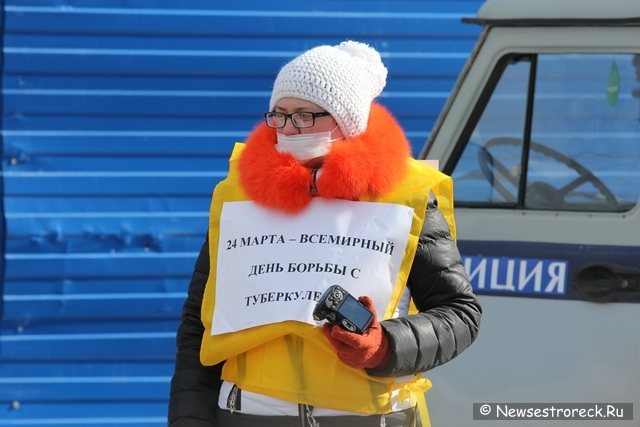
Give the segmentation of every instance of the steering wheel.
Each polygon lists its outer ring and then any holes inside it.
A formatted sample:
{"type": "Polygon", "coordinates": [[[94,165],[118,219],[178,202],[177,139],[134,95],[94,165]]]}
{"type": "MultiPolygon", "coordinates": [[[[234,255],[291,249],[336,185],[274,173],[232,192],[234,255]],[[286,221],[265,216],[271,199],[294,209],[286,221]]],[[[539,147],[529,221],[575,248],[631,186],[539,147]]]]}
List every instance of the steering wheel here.
{"type": "MultiPolygon", "coordinates": [[[[577,172],[579,176],[575,179],[561,188],[556,188],[544,182],[535,182],[527,185],[528,199],[532,196],[547,207],[560,207],[564,202],[565,196],[586,182],[593,184],[610,204],[618,206],[618,199],[604,183],[590,171],[577,162],[562,154],[548,147],[535,142],[530,142],[530,149],[559,161],[577,172]]],[[[478,152],[478,160],[480,168],[484,176],[491,183],[498,193],[509,202],[517,203],[517,189],[519,185],[519,173],[515,175],[493,156],[489,152],[490,148],[501,145],[522,146],[522,140],[518,138],[498,137],[486,141],[478,152]],[[499,174],[516,188],[515,194],[505,187],[500,180],[494,179],[494,174],[499,174]]]]}

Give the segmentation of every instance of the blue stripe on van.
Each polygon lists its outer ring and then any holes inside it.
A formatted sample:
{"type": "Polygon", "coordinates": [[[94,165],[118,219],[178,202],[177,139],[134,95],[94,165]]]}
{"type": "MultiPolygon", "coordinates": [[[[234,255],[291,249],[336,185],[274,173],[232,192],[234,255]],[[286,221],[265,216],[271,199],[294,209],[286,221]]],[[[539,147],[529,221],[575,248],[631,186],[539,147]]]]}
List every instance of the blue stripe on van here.
{"type": "Polygon", "coordinates": [[[533,298],[546,298],[576,300],[585,300],[575,290],[576,279],[579,272],[586,268],[592,268],[596,266],[624,270],[632,276],[640,277],[640,247],[612,246],[580,244],[560,244],[556,243],[459,240],[458,244],[466,270],[470,278],[474,292],[480,295],[494,295],[533,298]]]}
{"type": "Polygon", "coordinates": [[[551,260],[527,258],[464,256],[463,263],[471,281],[474,291],[501,292],[509,292],[515,294],[547,295],[560,296],[566,295],[568,260],[551,260]]]}

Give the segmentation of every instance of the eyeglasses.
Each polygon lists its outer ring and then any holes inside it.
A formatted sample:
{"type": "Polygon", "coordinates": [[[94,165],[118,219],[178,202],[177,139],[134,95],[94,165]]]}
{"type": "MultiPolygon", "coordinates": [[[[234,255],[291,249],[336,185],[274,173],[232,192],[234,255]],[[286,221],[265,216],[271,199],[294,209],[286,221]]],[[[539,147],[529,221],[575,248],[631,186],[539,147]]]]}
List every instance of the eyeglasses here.
{"type": "Polygon", "coordinates": [[[300,112],[289,114],[274,112],[269,112],[264,114],[265,120],[268,127],[275,128],[283,128],[286,124],[288,118],[290,117],[294,126],[298,128],[309,128],[315,126],[315,118],[331,115],[330,113],[325,111],[326,112],[300,112]]]}

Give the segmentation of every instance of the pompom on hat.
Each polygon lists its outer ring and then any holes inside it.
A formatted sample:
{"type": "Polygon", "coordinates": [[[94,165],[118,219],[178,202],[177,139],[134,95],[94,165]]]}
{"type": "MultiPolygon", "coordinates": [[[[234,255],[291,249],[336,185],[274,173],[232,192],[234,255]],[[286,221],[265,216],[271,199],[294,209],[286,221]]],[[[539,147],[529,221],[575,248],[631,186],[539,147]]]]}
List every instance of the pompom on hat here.
{"type": "Polygon", "coordinates": [[[303,99],[312,102],[325,109],[336,121],[345,137],[355,137],[366,130],[371,103],[382,91],[386,83],[387,71],[381,60],[380,54],[373,48],[363,43],[352,41],[346,41],[336,46],[323,45],[310,49],[283,66],[275,81],[270,102],[270,112],[279,100],[288,97],[303,99]]]}

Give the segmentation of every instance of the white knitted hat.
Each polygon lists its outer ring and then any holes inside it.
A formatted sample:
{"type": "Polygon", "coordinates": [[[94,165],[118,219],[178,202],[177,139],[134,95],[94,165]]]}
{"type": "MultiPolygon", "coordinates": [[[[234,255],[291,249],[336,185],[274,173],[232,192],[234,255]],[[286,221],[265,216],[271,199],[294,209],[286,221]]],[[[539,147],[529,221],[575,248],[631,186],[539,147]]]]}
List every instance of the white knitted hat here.
{"type": "Polygon", "coordinates": [[[300,98],[314,103],[325,109],[336,121],[345,137],[352,137],[366,131],[371,102],[382,92],[386,82],[387,70],[381,60],[380,54],[373,48],[365,44],[353,41],[346,41],[337,46],[324,45],[310,49],[283,66],[275,81],[270,102],[270,112],[279,100],[286,97],[300,98]]]}

